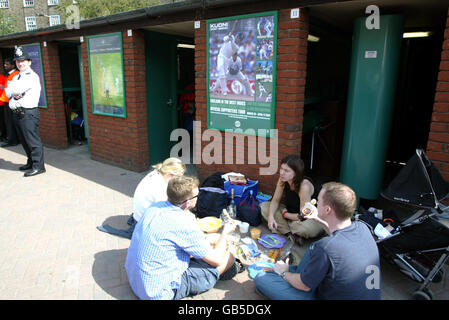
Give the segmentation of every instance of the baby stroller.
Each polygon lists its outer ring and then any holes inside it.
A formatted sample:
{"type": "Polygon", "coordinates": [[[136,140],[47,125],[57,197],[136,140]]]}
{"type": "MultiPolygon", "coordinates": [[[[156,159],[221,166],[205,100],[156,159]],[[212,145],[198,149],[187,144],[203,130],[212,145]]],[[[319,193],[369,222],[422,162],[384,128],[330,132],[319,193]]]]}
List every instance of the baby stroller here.
{"type": "Polygon", "coordinates": [[[445,225],[449,217],[449,207],[444,205],[440,202],[449,196],[449,183],[444,180],[433,164],[421,149],[417,149],[415,153],[381,195],[386,201],[383,215],[380,220],[373,217],[372,213],[361,208],[359,219],[368,224],[372,232],[378,223],[389,228],[390,232],[381,236],[373,232],[381,255],[411,278],[421,284],[413,294],[413,298],[419,300],[433,300],[433,294],[428,287],[430,282],[438,282],[444,279],[444,265],[449,257],[449,228],[445,225]]]}

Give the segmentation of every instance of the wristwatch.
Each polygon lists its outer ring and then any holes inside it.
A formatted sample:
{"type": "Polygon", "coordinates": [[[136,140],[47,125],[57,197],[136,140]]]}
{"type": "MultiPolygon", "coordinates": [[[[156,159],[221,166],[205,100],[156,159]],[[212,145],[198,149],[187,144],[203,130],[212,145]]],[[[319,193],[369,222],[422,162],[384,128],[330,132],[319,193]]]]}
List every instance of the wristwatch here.
{"type": "Polygon", "coordinates": [[[280,276],[281,278],[285,280],[286,272],[285,271],[281,273],[280,276]]]}

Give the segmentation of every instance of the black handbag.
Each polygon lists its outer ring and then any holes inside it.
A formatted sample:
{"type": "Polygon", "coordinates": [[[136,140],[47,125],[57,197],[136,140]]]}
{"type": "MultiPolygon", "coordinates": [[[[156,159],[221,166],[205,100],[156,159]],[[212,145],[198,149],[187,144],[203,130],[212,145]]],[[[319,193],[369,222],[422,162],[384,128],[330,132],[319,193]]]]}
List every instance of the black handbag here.
{"type": "Polygon", "coordinates": [[[238,211],[238,217],[241,221],[249,223],[252,226],[256,226],[260,225],[261,221],[261,210],[259,202],[255,197],[251,191],[250,194],[243,200],[239,203],[237,213],[238,211]]]}

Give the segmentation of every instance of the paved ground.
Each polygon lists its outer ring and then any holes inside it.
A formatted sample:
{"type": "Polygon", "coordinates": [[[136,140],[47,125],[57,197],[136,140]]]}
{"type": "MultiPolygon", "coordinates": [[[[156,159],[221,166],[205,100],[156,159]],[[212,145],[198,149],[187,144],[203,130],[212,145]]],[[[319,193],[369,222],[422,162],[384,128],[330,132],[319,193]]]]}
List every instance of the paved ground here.
{"type": "MultiPolygon", "coordinates": [[[[104,300],[110,299],[127,300],[136,298],[129,286],[124,266],[129,240],[110,235],[97,230],[96,226],[106,222],[116,227],[125,228],[127,219],[132,210],[132,196],[139,181],[144,177],[145,173],[136,173],[91,160],[86,146],[75,146],[65,150],[44,149],[47,173],[26,179],[17,168],[26,162],[22,146],[10,148],[0,148],[0,300],[37,299],[104,300]]],[[[214,299],[250,300],[263,298],[255,293],[253,283],[246,270],[232,280],[218,283],[214,289],[195,298],[195,300],[214,299]]],[[[384,300],[409,299],[418,284],[384,262],[382,268],[383,281],[382,296],[384,300]]],[[[430,285],[436,299],[449,299],[449,293],[446,274],[444,282],[430,285]]],[[[301,256],[306,248],[295,246],[296,253],[301,256]]],[[[195,168],[189,168],[191,174],[195,174],[195,168]]]]}

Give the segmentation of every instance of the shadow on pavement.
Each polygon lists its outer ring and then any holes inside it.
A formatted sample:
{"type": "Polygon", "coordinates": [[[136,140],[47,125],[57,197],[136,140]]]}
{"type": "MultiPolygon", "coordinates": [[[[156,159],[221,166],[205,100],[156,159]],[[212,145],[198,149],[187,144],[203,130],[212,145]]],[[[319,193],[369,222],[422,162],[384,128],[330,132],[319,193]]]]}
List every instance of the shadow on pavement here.
{"type": "MultiPolygon", "coordinates": [[[[25,164],[25,163],[14,163],[9,161],[5,161],[5,160],[0,158],[0,168],[3,169],[13,171],[19,171],[19,167],[25,164]]],[[[26,160],[24,161],[26,162],[26,160]]]]}
{"type": "MultiPolygon", "coordinates": [[[[67,149],[62,150],[44,147],[44,160],[47,167],[47,172],[49,166],[68,172],[119,192],[133,198],[134,192],[139,182],[146,174],[149,170],[141,173],[135,172],[91,159],[86,145],[83,146],[72,146],[67,149]]],[[[25,157],[24,162],[13,167],[12,163],[7,165],[6,169],[18,170],[18,167],[26,163],[26,155],[21,145],[9,148],[8,151],[12,151],[25,157]]]]}
{"type": "MultiPolygon", "coordinates": [[[[108,295],[119,300],[136,300],[137,298],[134,294],[129,284],[124,265],[126,259],[127,249],[115,250],[103,251],[95,254],[95,259],[92,268],[92,275],[96,282],[105,292],[105,299],[108,295]]],[[[100,296],[96,298],[104,298],[100,296]]]]}

